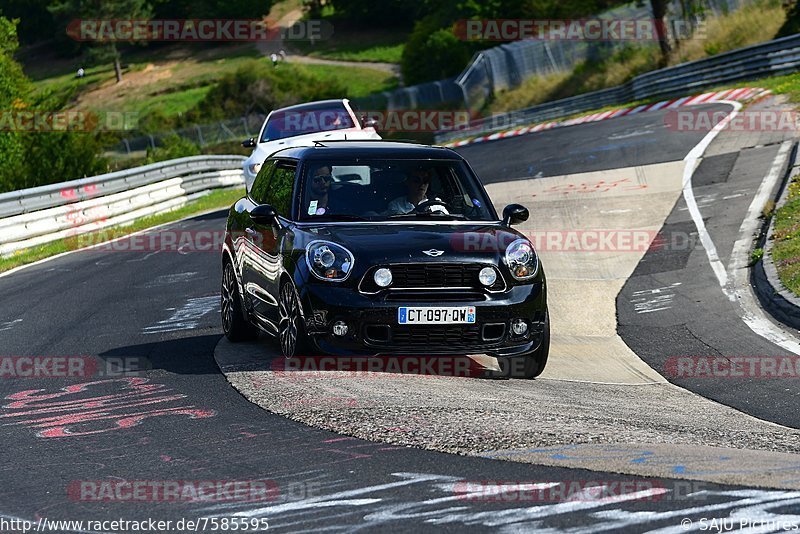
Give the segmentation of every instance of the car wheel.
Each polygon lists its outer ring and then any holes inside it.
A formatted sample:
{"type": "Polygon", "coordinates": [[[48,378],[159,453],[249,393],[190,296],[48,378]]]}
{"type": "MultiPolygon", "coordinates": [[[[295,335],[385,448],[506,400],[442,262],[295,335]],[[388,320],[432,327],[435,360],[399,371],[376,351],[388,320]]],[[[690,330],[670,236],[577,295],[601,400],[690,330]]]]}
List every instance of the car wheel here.
{"type": "Polygon", "coordinates": [[[292,284],[287,281],[280,286],[279,305],[279,317],[278,332],[281,351],[284,357],[289,358],[293,357],[306,348],[305,337],[300,310],[300,304],[296,293],[292,284]]]}
{"type": "Polygon", "coordinates": [[[534,351],[524,355],[507,358],[502,364],[505,368],[505,375],[510,378],[515,378],[532,379],[538,377],[544,370],[548,359],[550,346],[550,329],[549,312],[546,312],[542,340],[539,347],[534,351]]]}
{"type": "Polygon", "coordinates": [[[221,311],[224,335],[231,341],[234,342],[253,340],[258,337],[258,329],[254,326],[246,319],[238,289],[238,285],[232,263],[226,262],[224,266],[223,272],[221,292],[221,311]]]}

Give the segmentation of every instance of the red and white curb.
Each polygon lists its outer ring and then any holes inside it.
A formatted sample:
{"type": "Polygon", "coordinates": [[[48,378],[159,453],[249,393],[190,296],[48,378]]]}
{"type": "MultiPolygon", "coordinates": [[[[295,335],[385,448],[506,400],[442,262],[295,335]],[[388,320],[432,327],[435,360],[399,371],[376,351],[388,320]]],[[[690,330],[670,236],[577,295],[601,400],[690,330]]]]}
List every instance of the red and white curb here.
{"type": "Polygon", "coordinates": [[[451,148],[538,132],[555,128],[594,122],[651,111],[718,102],[722,100],[732,100],[742,102],[759,99],[771,94],[770,90],[759,88],[739,88],[662,101],[657,103],[630,107],[597,113],[574,118],[564,121],[553,121],[520,127],[515,129],[479,136],[441,145],[451,148]]]}

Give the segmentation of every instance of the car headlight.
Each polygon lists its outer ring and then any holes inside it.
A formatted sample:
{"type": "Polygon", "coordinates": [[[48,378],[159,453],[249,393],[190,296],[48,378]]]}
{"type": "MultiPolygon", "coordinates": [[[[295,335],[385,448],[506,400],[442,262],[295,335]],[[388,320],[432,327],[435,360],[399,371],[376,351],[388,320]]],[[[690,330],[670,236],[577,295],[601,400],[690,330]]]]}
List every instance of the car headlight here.
{"type": "Polygon", "coordinates": [[[514,279],[519,280],[527,280],[537,275],[539,263],[538,258],[531,243],[525,239],[517,239],[508,246],[505,253],[505,261],[514,279]]]}
{"type": "Polygon", "coordinates": [[[333,282],[340,282],[346,280],[352,271],[354,263],[354,258],[352,253],[342,246],[332,242],[319,240],[311,242],[307,246],[305,255],[307,264],[312,274],[318,279],[333,282]]]}
{"type": "Polygon", "coordinates": [[[252,163],[247,165],[249,172],[253,175],[257,175],[263,165],[260,163],[252,163]]]}

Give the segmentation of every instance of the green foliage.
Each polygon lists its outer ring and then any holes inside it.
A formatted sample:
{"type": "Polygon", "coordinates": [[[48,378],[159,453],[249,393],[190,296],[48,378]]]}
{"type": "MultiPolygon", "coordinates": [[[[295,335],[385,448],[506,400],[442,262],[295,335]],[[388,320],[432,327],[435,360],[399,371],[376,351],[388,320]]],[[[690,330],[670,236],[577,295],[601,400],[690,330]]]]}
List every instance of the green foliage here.
{"type": "Polygon", "coordinates": [[[786,21],[779,31],[777,37],[783,37],[800,33],[800,2],[793,0],[785,3],[786,11],[786,21]]]}
{"type": "MultiPolygon", "coordinates": [[[[100,173],[105,170],[105,162],[99,157],[100,147],[98,136],[94,134],[74,132],[24,132],[12,131],[0,131],[0,192],[48,184],[100,173]]],[[[9,113],[6,124],[15,123],[18,111],[50,111],[59,109],[46,100],[33,103],[26,101],[31,85],[13,56],[17,46],[15,23],[0,16],[0,113],[9,113]]]]}
{"type": "Polygon", "coordinates": [[[150,148],[147,149],[146,164],[173,159],[201,154],[201,150],[197,145],[186,139],[173,134],[164,138],[160,146],[154,149],[150,148]]]}
{"type": "Polygon", "coordinates": [[[404,79],[407,84],[413,84],[442,79],[457,75],[469,61],[474,45],[460,40],[455,35],[449,28],[443,28],[436,17],[428,17],[416,23],[403,51],[401,67],[404,79]]]}
{"type": "Polygon", "coordinates": [[[275,68],[262,61],[255,60],[250,64],[244,65],[235,72],[224,77],[207,94],[197,107],[186,115],[188,122],[205,122],[246,115],[255,112],[267,113],[273,109],[301,102],[343,97],[347,92],[346,87],[336,80],[322,80],[305,70],[286,65],[275,68]]]}

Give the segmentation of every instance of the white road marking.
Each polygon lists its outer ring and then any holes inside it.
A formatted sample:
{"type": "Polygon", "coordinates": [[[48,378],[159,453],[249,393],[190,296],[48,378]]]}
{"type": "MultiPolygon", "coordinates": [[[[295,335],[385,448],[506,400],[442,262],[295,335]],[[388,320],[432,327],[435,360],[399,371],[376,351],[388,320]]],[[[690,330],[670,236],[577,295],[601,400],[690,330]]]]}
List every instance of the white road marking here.
{"type": "Polygon", "coordinates": [[[167,319],[160,321],[154,325],[147,327],[143,330],[143,334],[151,334],[194,329],[199,326],[199,321],[202,317],[218,308],[220,297],[217,295],[194,298],[189,299],[184,306],[178,309],[167,319]]]}
{"type": "Polygon", "coordinates": [[[692,176],[702,155],[713,140],[739,112],[742,106],[739,102],[720,100],[720,102],[733,106],[734,110],[715,126],[685,157],[683,189],[684,198],[697,230],[711,266],[722,290],[731,302],[738,302],[741,320],[757,335],[795,354],[800,356],[800,342],[793,336],[782,330],[767,318],[754,296],[747,280],[749,271],[746,262],[747,253],[759,224],[758,217],[769,195],[773,189],[791,147],[791,141],[784,142],[780,149],[767,176],[761,184],[741,226],[739,238],[734,245],[729,268],[726,269],[719,256],[709,233],[706,228],[695,199],[692,183],[692,176]]]}
{"type": "Polygon", "coordinates": [[[742,106],[739,102],[724,102],[733,106],[734,110],[718,123],[714,127],[684,158],[685,165],[683,179],[683,195],[689,212],[694,222],[711,266],[722,289],[727,283],[727,273],[723,264],[719,257],[715,246],[706,228],[695,199],[692,183],[692,177],[697,167],[699,160],[709,145],[719,133],[723,129],[735,118],[742,106]]]}

